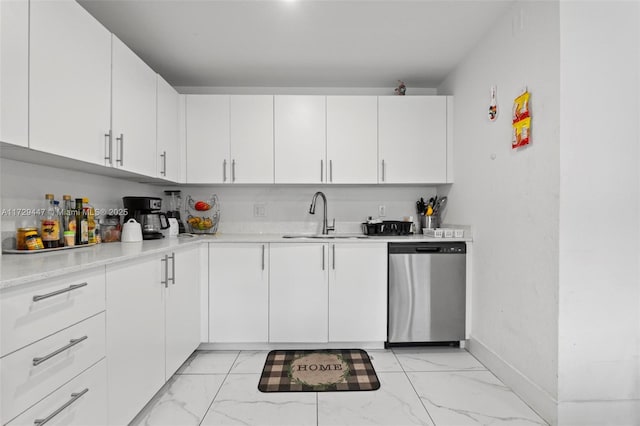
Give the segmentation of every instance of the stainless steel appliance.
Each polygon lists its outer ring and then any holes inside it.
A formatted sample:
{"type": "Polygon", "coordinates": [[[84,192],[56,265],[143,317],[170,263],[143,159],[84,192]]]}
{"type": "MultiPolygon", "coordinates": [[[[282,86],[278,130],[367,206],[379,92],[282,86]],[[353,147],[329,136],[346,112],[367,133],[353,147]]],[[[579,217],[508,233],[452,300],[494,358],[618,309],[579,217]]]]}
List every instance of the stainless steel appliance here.
{"type": "Polygon", "coordinates": [[[138,197],[128,196],[123,198],[123,203],[124,207],[127,211],[125,222],[132,218],[141,224],[143,239],[147,240],[164,238],[162,231],[169,228],[168,218],[164,213],[160,212],[162,199],[154,197],[138,197]]]}
{"type": "Polygon", "coordinates": [[[399,346],[408,344],[458,342],[465,339],[466,263],[466,243],[454,242],[430,243],[412,242],[410,243],[389,243],[388,316],[388,333],[387,346],[399,346]]]}

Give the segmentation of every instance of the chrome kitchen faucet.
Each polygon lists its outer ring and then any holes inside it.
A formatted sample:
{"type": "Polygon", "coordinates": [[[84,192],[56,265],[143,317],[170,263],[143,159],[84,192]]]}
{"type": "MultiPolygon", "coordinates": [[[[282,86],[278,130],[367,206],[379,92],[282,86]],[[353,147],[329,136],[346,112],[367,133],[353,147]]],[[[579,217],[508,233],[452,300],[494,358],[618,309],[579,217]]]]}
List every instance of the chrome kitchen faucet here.
{"type": "Polygon", "coordinates": [[[327,201],[326,197],[324,193],[318,190],[313,196],[311,205],[309,211],[310,214],[315,214],[316,203],[318,196],[322,197],[324,203],[323,216],[323,223],[322,234],[327,235],[329,231],[335,231],[335,218],[333,219],[333,223],[330,227],[328,224],[327,215],[327,201]]]}

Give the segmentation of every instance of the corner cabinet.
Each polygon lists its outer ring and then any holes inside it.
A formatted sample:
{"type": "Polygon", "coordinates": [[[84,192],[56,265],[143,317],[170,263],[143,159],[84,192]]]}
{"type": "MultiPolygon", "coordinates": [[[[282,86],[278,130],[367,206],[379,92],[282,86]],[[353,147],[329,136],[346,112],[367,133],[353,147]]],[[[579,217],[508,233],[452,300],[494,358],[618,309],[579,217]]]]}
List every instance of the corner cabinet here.
{"type": "Polygon", "coordinates": [[[247,243],[210,244],[209,257],[210,270],[209,279],[210,284],[209,303],[210,310],[209,321],[209,341],[213,343],[267,342],[269,330],[269,244],[247,243]]]}
{"type": "Polygon", "coordinates": [[[388,96],[379,98],[378,113],[378,138],[380,183],[395,184],[422,183],[447,183],[451,181],[447,174],[448,162],[448,125],[447,96],[388,96]]]}
{"type": "Polygon", "coordinates": [[[86,162],[104,165],[107,152],[110,125],[111,85],[111,34],[81,6],[73,0],[54,1],[30,1],[29,98],[29,112],[30,148],[86,162]]]}
{"type": "Polygon", "coordinates": [[[106,344],[108,376],[108,402],[109,424],[127,424],[131,420],[196,348],[199,343],[199,328],[200,286],[198,272],[199,246],[137,260],[110,265],[106,268],[106,302],[107,308],[106,331],[106,344]]]}
{"type": "Polygon", "coordinates": [[[157,131],[156,176],[174,182],[178,182],[180,178],[180,163],[181,159],[180,150],[180,96],[176,90],[171,86],[159,75],[157,75],[157,131]]]}
{"type": "Polygon", "coordinates": [[[146,176],[156,176],[156,158],[157,74],[121,41],[114,34],[112,48],[112,129],[109,154],[109,165],[146,176]]]}

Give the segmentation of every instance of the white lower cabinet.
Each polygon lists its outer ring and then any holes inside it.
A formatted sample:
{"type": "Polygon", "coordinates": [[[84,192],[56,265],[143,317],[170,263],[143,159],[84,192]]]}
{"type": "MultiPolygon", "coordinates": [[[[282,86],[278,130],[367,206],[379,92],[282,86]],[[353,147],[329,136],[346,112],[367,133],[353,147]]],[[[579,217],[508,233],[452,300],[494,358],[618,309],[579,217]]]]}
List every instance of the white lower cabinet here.
{"type": "Polygon", "coordinates": [[[106,287],[107,322],[106,329],[108,379],[108,421],[110,425],[120,425],[129,423],[167,380],[199,345],[200,295],[199,261],[199,245],[138,260],[107,266],[106,287]]]}
{"type": "Polygon", "coordinates": [[[168,380],[199,345],[200,341],[200,275],[199,258],[201,246],[196,246],[175,252],[172,262],[167,265],[171,279],[166,289],[165,320],[165,332],[166,340],[165,344],[166,364],[165,380],[168,380]]]}
{"type": "Polygon", "coordinates": [[[165,373],[164,309],[165,289],[161,283],[163,266],[157,255],[146,259],[107,266],[106,281],[106,290],[107,318],[106,330],[108,377],[108,424],[113,425],[128,424],[164,383],[165,373]]]}
{"type": "Polygon", "coordinates": [[[210,283],[209,304],[210,308],[209,327],[209,341],[216,343],[247,342],[268,342],[269,324],[269,248],[267,244],[250,243],[246,244],[237,243],[219,244],[210,244],[209,260],[211,267],[209,279],[210,283]]]}
{"type": "Polygon", "coordinates": [[[386,340],[387,324],[387,247],[386,243],[338,243],[329,245],[331,264],[329,275],[329,342],[382,342],[386,340]]]}
{"type": "Polygon", "coordinates": [[[7,424],[11,426],[42,424],[46,421],[46,425],[85,426],[103,426],[108,424],[107,415],[107,390],[106,386],[107,380],[106,359],[99,362],[45,398],[37,404],[7,424]]]}
{"type": "Polygon", "coordinates": [[[88,368],[103,358],[105,354],[105,316],[103,312],[31,344],[0,359],[0,373],[2,378],[0,386],[2,403],[1,410],[3,423],[15,417],[88,368]]]}
{"type": "Polygon", "coordinates": [[[269,342],[310,342],[319,343],[328,341],[328,261],[328,244],[318,243],[271,243],[270,248],[270,269],[269,326],[269,342]]]}

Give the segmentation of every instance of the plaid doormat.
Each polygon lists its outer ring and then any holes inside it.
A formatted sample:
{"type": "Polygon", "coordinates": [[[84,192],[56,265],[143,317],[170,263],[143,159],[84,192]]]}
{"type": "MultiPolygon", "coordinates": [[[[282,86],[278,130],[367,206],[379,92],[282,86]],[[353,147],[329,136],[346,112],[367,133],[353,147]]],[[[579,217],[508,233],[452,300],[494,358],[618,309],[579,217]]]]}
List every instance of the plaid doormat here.
{"type": "Polygon", "coordinates": [[[272,350],[267,356],[258,387],[261,392],[307,392],[330,391],[366,391],[379,389],[380,383],[367,353],[363,350],[353,349],[345,350],[272,350]]]}

